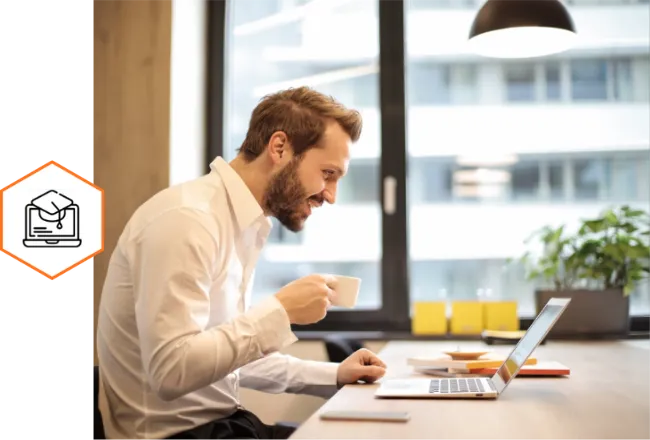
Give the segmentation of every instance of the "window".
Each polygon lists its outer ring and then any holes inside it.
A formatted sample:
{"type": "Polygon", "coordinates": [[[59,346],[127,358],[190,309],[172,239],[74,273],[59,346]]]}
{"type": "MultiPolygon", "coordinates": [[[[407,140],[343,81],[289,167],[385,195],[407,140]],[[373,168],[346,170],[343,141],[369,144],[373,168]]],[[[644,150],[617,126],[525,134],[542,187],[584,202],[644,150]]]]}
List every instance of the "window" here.
{"type": "MultiPolygon", "coordinates": [[[[614,101],[620,102],[649,101],[649,88],[647,81],[640,79],[648,72],[647,61],[637,56],[632,57],[600,58],[583,59],[579,58],[559,61],[544,59],[534,63],[530,62],[523,63],[507,62],[502,65],[503,75],[503,100],[509,102],[614,101]]],[[[488,87],[488,82],[484,79],[480,86],[484,88],[488,87]]],[[[483,70],[489,71],[486,65],[483,70]]]]}
{"type": "Polygon", "coordinates": [[[515,102],[520,101],[534,101],[536,98],[536,90],[535,69],[533,64],[514,64],[505,66],[505,77],[506,83],[507,101],[515,102]]]}
{"type": "Polygon", "coordinates": [[[623,154],[608,158],[605,164],[605,168],[606,186],[607,190],[606,195],[609,200],[619,200],[648,201],[650,198],[649,178],[650,172],[650,157],[647,153],[639,152],[623,154]]]}
{"type": "Polygon", "coordinates": [[[572,99],[576,101],[587,100],[606,100],[608,96],[607,89],[607,62],[601,59],[599,60],[571,60],[571,75],[572,99]]]}
{"type": "Polygon", "coordinates": [[[516,264],[511,264],[505,259],[458,259],[442,261],[420,261],[412,262],[413,301],[445,300],[451,297],[455,300],[474,300],[483,294],[487,297],[519,301],[520,312],[532,315],[536,312],[532,296],[523,298],[516,293],[520,289],[527,289],[527,282],[516,264]]]}
{"type": "Polygon", "coordinates": [[[550,199],[558,201],[564,199],[566,194],[564,182],[564,164],[557,160],[548,162],[549,182],[549,195],[550,199]]]}
{"type": "Polygon", "coordinates": [[[477,100],[477,90],[476,86],[477,78],[476,66],[468,64],[459,64],[451,67],[450,72],[450,88],[451,102],[454,104],[459,104],[463,105],[470,104],[475,104],[477,100]]]}
{"type": "MultiPolygon", "coordinates": [[[[590,49],[570,51],[562,56],[527,60],[497,60],[467,56],[450,61],[451,55],[437,58],[433,48],[428,63],[451,71],[456,66],[473,65],[477,73],[474,88],[480,91],[475,101],[464,106],[440,108],[422,97],[435,80],[407,75],[408,176],[409,256],[409,289],[412,301],[477,298],[479,292],[491,292],[493,298],[517,299],[521,316],[534,314],[533,295],[536,285],[525,280],[523,267],[505,264],[507,260],[523,253],[523,242],[534,231],[547,224],[574,224],[578,219],[595,215],[612,203],[631,203],[648,210],[647,199],[639,198],[640,180],[638,169],[630,166],[642,154],[647,157],[650,150],[650,134],[647,129],[648,109],[647,51],[648,37],[637,43],[621,44],[612,56],[609,43],[614,21],[607,25],[585,29],[581,36],[590,49]],[[626,145],[635,145],[641,151],[631,153],[626,145]],[[501,90],[501,97],[494,98],[494,90],[501,90]],[[611,168],[612,178],[605,172],[611,168]]],[[[421,42],[433,40],[437,26],[444,26],[452,15],[441,7],[427,10],[410,9],[411,2],[406,2],[408,20],[406,72],[422,63],[427,54],[421,42]]],[[[632,314],[647,313],[650,308],[648,285],[639,288],[632,301],[632,314]]],[[[630,35],[650,35],[648,23],[639,28],[636,21],[617,27],[638,26],[629,30],[630,35]]],[[[611,5],[612,19],[630,16],[617,10],[629,7],[611,5]]],[[[450,48],[464,37],[459,35],[448,39],[450,48]]]]}
{"type": "Polygon", "coordinates": [[[476,78],[476,69],[474,65],[460,65],[450,66],[426,62],[417,62],[407,68],[408,82],[422,86],[411,90],[408,100],[416,105],[442,105],[475,103],[477,99],[476,78]]]}
{"type": "MultiPolygon", "coordinates": [[[[281,89],[306,85],[336,98],[347,106],[359,110],[364,118],[363,139],[353,148],[348,174],[339,184],[337,204],[323,206],[312,214],[302,232],[296,234],[287,230],[275,220],[271,236],[258,261],[252,303],[274,293],[293,280],[314,273],[331,273],[361,277],[363,281],[356,311],[335,310],[314,327],[338,325],[365,328],[376,322],[400,324],[392,314],[408,306],[407,298],[393,295],[395,280],[399,272],[382,272],[381,267],[394,267],[399,264],[386,248],[394,237],[384,240],[386,229],[392,227],[390,218],[386,219],[380,205],[381,172],[399,175],[390,169],[400,162],[383,155],[382,125],[392,123],[382,112],[386,99],[380,100],[379,72],[381,68],[378,54],[371,49],[383,46],[378,29],[379,1],[355,0],[339,4],[327,2],[238,0],[228,2],[225,10],[221,2],[210,2],[212,19],[225,26],[228,44],[224,47],[225,69],[223,105],[224,141],[221,156],[230,161],[245,137],[251,112],[263,96],[281,89]]],[[[453,84],[461,84],[461,97],[468,89],[464,84],[472,74],[441,69],[438,89],[426,97],[430,102],[449,103],[454,97],[453,84]],[[452,93],[445,92],[451,85],[452,93]]],[[[403,75],[403,69],[397,65],[389,75],[403,75]]],[[[408,326],[406,313],[402,313],[403,328],[408,326]]],[[[430,73],[425,64],[420,70],[430,73]]]]}
{"type": "Polygon", "coordinates": [[[647,78],[641,79],[647,71],[644,67],[648,57],[624,57],[605,58],[595,59],[581,59],[571,60],[569,66],[571,73],[571,96],[574,101],[616,101],[621,102],[648,101],[648,85],[647,78]]]}
{"type": "Polygon", "coordinates": [[[526,161],[515,165],[512,169],[511,173],[512,175],[512,197],[516,200],[535,200],[539,198],[540,180],[540,169],[538,161],[526,161]]]}
{"type": "Polygon", "coordinates": [[[607,175],[609,182],[609,198],[618,199],[624,198],[637,199],[637,183],[640,179],[637,175],[637,163],[633,160],[620,158],[622,159],[614,159],[607,162],[607,175]]]}
{"type": "Polygon", "coordinates": [[[612,89],[612,99],[618,101],[632,101],[634,97],[631,61],[630,59],[621,59],[617,60],[613,60],[610,64],[612,89]]]}
{"type": "Polygon", "coordinates": [[[573,169],[575,192],[575,198],[579,200],[592,200],[601,198],[601,189],[603,189],[603,184],[605,180],[604,161],[597,159],[587,159],[585,160],[578,160],[573,163],[573,169]]]}
{"type": "Polygon", "coordinates": [[[552,62],[544,65],[545,81],[545,93],[547,101],[559,101],[562,96],[561,88],[560,71],[560,64],[556,62],[552,62]]]}
{"type": "MultiPolygon", "coordinates": [[[[480,0],[350,0],[343,2],[312,0],[231,0],[222,15],[211,13],[211,40],[216,61],[210,62],[209,160],[218,153],[231,160],[246,133],[250,112],[264,94],[293,85],[308,84],[363,112],[363,137],[353,149],[349,174],[340,184],[337,204],[319,209],[297,235],[276,225],[258,265],[254,290],[256,301],[295,279],[316,271],[363,277],[358,311],[333,310],[314,330],[409,330],[411,302],[432,299],[468,299],[489,291],[492,298],[517,299],[521,318],[534,315],[533,292],[538,285],[525,280],[523,268],[506,262],[522,253],[524,240],[543,225],[575,222],[594,215],[611,205],[626,203],[646,210],[650,192],[650,134],[647,129],[650,83],[649,24],[632,17],[627,8],[638,8],[638,1],[606,0],[608,19],[583,28],[583,46],[558,57],[519,61],[493,60],[465,53],[463,44],[480,0]],[[225,31],[227,46],[217,45],[225,31]],[[396,197],[387,197],[393,181],[396,197]]],[[[647,315],[650,311],[650,287],[641,285],[631,298],[631,315],[647,315]]],[[[571,12],[589,6],[596,15],[606,10],[590,7],[604,1],[570,2],[571,12]]],[[[224,2],[209,2],[212,11],[223,7],[224,2]]]]}
{"type": "MultiPolygon", "coordinates": [[[[376,4],[367,3],[368,8],[358,8],[353,11],[340,11],[333,7],[306,14],[304,18],[279,26],[264,25],[282,15],[295,13],[306,5],[294,5],[290,2],[265,2],[261,8],[258,0],[237,0],[229,3],[229,20],[236,25],[228,29],[230,43],[227,49],[227,57],[233,61],[226,73],[229,96],[226,113],[241,121],[247,121],[255,105],[265,94],[291,86],[310,85],[320,92],[334,96],[348,106],[359,109],[364,113],[376,113],[379,106],[377,72],[373,65],[378,59],[339,61],[330,57],[337,51],[344,53],[354,50],[350,41],[334,41],[324,36],[331,23],[363,19],[368,36],[378,40],[376,4]],[[326,48],[330,43],[336,47],[326,48]]],[[[362,266],[365,276],[359,301],[371,308],[381,308],[378,272],[381,221],[378,208],[379,192],[378,187],[379,145],[374,145],[374,158],[352,159],[348,175],[341,185],[340,203],[333,206],[326,206],[315,212],[298,235],[288,231],[276,221],[274,225],[274,238],[264,250],[257,267],[256,287],[253,302],[277,291],[287,283],[309,273],[332,272],[344,275],[356,275],[362,266]],[[344,221],[352,212],[356,221],[344,221]]],[[[225,145],[224,154],[227,159],[232,159],[246,133],[247,127],[241,123],[225,127],[233,136],[225,145]]]]}
{"type": "Polygon", "coordinates": [[[424,158],[412,164],[410,172],[412,176],[411,183],[409,187],[409,196],[411,200],[418,202],[437,202],[450,201],[453,196],[453,174],[455,166],[453,159],[445,158],[424,158]]]}
{"type": "Polygon", "coordinates": [[[409,96],[415,105],[449,104],[450,100],[450,92],[449,88],[450,80],[450,70],[443,65],[438,65],[427,63],[416,63],[407,67],[408,81],[412,83],[427,85],[420,90],[412,89],[409,96]]]}
{"type": "Polygon", "coordinates": [[[379,173],[379,167],[376,160],[357,159],[351,163],[347,177],[340,182],[337,197],[337,204],[357,205],[362,204],[371,204],[376,205],[379,192],[380,194],[379,185],[380,180],[379,173]]]}

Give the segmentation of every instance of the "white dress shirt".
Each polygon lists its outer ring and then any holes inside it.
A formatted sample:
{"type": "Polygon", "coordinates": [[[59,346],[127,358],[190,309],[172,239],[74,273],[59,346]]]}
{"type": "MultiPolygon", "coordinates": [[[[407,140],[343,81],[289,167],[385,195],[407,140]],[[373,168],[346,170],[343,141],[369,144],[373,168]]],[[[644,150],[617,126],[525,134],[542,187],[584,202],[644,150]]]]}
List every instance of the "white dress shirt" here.
{"type": "Polygon", "coordinates": [[[239,175],[220,157],[211,164],[211,172],[195,180],[168,188],[155,195],[136,211],[126,226],[111,257],[101,299],[97,330],[97,345],[101,380],[99,402],[107,438],[163,438],[231,414],[239,408],[238,386],[274,393],[301,393],[329,397],[336,391],[337,364],[302,360],[276,352],[296,341],[285,310],[274,296],[251,308],[250,297],[256,261],[271,229],[271,224],[239,175]]]}

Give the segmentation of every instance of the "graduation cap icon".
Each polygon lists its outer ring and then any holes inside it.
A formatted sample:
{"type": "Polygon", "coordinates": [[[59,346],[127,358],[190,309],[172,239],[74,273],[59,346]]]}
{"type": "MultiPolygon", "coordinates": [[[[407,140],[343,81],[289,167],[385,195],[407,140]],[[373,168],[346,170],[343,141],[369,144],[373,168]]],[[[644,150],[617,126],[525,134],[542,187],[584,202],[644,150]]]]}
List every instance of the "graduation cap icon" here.
{"type": "Polygon", "coordinates": [[[74,203],[73,200],[62,194],[54,190],[49,190],[31,201],[31,204],[39,209],[38,214],[43,221],[50,222],[57,222],[57,229],[61,229],[63,227],[61,222],[65,218],[66,212],[65,210],[74,203]]]}
{"type": "Polygon", "coordinates": [[[79,208],[71,198],[55,190],[49,190],[35,198],[26,206],[25,219],[25,230],[26,234],[23,244],[28,247],[78,247],[81,243],[79,236],[79,208]]]}

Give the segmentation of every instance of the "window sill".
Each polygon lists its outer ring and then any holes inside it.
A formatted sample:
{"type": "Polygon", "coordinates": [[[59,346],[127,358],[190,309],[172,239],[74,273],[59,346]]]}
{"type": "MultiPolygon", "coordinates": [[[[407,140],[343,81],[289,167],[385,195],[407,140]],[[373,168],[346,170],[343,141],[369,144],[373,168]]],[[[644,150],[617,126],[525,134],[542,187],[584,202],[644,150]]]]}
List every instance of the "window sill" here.
{"type": "Polygon", "coordinates": [[[360,340],[371,341],[400,340],[430,340],[435,341],[456,340],[460,341],[465,340],[481,340],[480,335],[454,335],[450,334],[442,335],[417,335],[407,332],[376,331],[378,332],[366,331],[294,331],[299,340],[322,340],[333,334],[337,337],[360,340]]]}
{"type": "MultiPolygon", "coordinates": [[[[334,334],[338,337],[366,341],[420,341],[479,341],[482,339],[480,335],[455,335],[451,334],[439,335],[417,335],[407,332],[400,332],[380,331],[376,332],[362,331],[294,331],[300,341],[311,341],[324,340],[325,338],[334,334]]],[[[589,336],[570,338],[570,340],[591,340],[624,339],[629,340],[650,339],[650,332],[630,332],[625,338],[613,337],[591,337],[589,336]]],[[[569,338],[562,338],[568,341],[569,338]]]]}

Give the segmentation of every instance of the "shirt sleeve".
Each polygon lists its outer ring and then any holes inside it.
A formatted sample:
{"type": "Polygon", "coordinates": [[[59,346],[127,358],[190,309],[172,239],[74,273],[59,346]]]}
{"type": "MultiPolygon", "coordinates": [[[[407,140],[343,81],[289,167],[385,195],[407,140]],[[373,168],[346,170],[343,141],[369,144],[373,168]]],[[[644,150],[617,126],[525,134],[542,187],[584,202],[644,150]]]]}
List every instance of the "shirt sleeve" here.
{"type": "Polygon", "coordinates": [[[332,397],[338,391],[337,382],[338,363],[312,361],[299,359],[285,354],[275,353],[242,367],[239,372],[241,386],[247,388],[270,393],[283,393],[306,394],[326,398],[332,397]]]}
{"type": "Polygon", "coordinates": [[[233,319],[215,327],[208,328],[211,304],[209,294],[214,274],[219,272],[219,255],[216,234],[211,234],[201,214],[190,210],[174,210],[160,216],[137,235],[131,262],[133,273],[135,304],[135,316],[140,342],[144,370],[151,388],[164,400],[172,400],[216,382],[246,364],[278,350],[296,341],[285,310],[276,298],[272,297],[233,319]]]}

